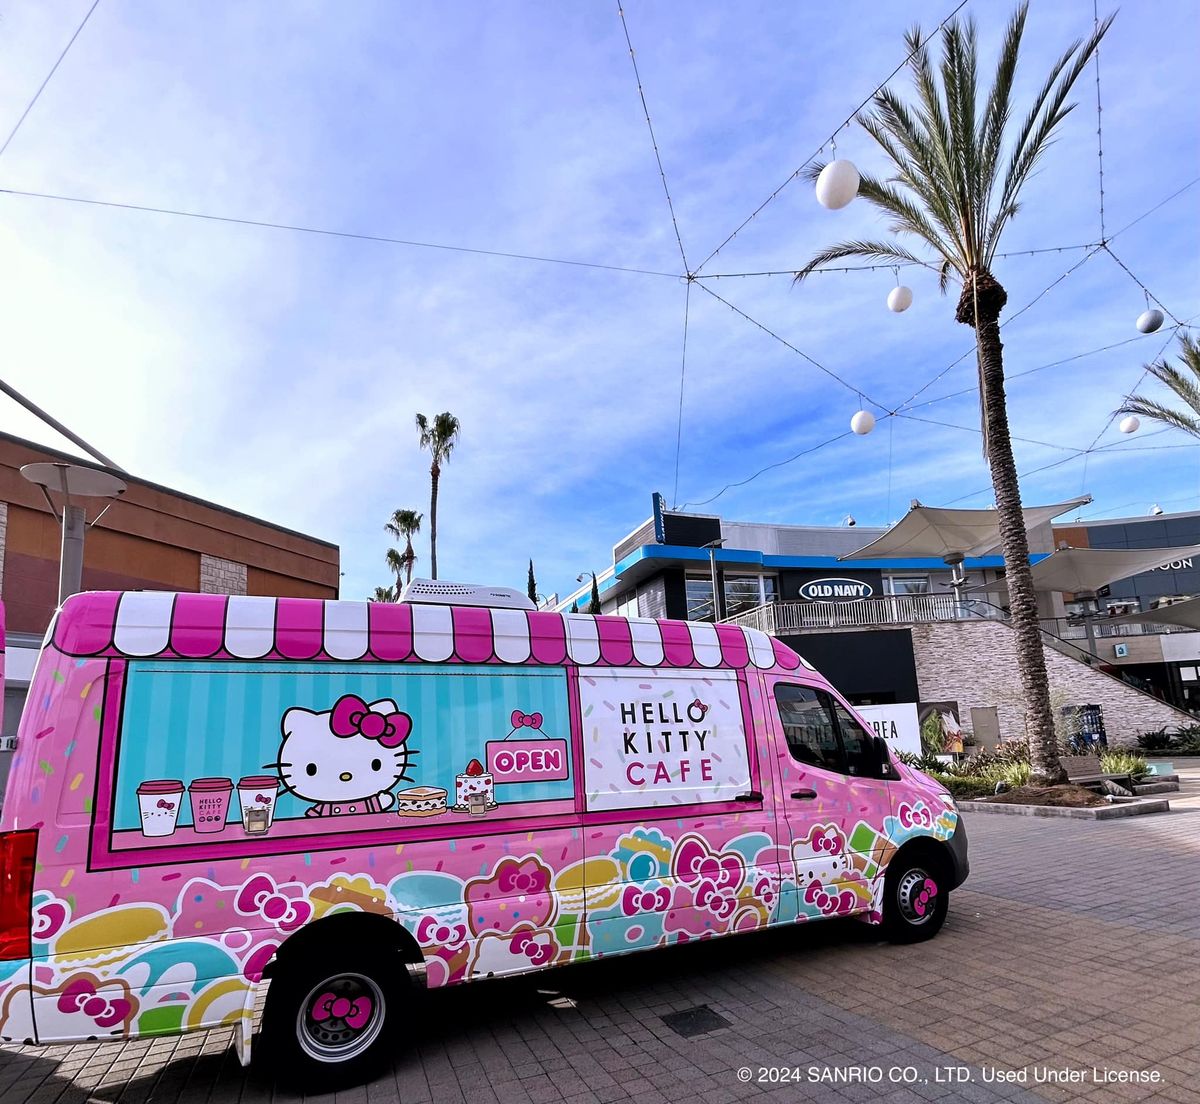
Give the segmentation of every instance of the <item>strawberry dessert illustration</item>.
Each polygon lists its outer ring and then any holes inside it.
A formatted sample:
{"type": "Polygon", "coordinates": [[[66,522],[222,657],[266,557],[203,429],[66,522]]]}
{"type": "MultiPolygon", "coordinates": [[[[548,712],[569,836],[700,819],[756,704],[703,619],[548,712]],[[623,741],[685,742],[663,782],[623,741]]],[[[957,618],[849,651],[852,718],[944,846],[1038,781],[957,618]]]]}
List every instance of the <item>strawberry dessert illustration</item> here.
{"type": "Polygon", "coordinates": [[[494,794],[494,775],[485,770],[481,762],[473,758],[468,764],[464,772],[455,776],[455,812],[469,812],[481,815],[497,807],[494,794]]]}

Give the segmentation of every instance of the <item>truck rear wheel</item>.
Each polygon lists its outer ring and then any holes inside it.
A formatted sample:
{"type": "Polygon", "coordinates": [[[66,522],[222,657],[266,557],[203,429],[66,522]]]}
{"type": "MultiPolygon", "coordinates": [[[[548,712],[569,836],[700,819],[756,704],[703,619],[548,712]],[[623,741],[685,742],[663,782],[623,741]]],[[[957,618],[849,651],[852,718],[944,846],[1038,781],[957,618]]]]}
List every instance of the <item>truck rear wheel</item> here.
{"type": "Polygon", "coordinates": [[[884,930],[889,940],[898,943],[911,943],[926,940],[937,934],[943,925],[948,911],[949,885],[942,864],[929,861],[928,856],[919,854],[890,863],[885,879],[884,930]]]}
{"type": "Polygon", "coordinates": [[[328,952],[310,959],[281,963],[276,977],[272,981],[263,1018],[263,1042],[274,1072],[280,1080],[313,1092],[353,1086],[369,1080],[395,1053],[392,1041],[404,1015],[408,985],[407,975],[396,951],[387,946],[371,945],[328,952]]]}

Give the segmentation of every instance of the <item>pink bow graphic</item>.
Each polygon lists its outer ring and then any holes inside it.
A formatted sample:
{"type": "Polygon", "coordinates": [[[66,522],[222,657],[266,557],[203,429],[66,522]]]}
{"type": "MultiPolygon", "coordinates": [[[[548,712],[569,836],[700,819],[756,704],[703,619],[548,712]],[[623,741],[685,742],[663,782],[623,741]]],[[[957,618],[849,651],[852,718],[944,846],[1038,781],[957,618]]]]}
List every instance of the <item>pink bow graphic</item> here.
{"type": "Polygon", "coordinates": [[[258,794],[255,798],[255,803],[266,805],[271,803],[271,799],[268,795],[258,794]]]}
{"type": "Polygon", "coordinates": [[[310,1013],[312,1020],[319,1023],[331,1019],[344,1021],[351,1029],[358,1030],[365,1026],[370,1020],[374,1004],[368,996],[361,996],[352,1001],[329,992],[324,992],[317,1000],[310,1013]]]}
{"type": "Polygon", "coordinates": [[[166,801],[165,799],[159,799],[157,803],[157,808],[167,810],[169,811],[175,809],[175,803],[166,801]]]}
{"type": "Polygon", "coordinates": [[[364,701],[355,695],[343,695],[335,704],[332,710],[330,722],[331,731],[339,738],[347,738],[357,735],[376,741],[383,747],[390,749],[400,746],[411,732],[412,722],[408,715],[399,711],[387,714],[372,711],[364,701]]]}
{"type": "Polygon", "coordinates": [[[522,727],[527,727],[535,729],[540,729],[543,721],[542,713],[538,712],[526,715],[519,710],[514,710],[511,715],[511,724],[514,729],[518,729],[522,727]]]}

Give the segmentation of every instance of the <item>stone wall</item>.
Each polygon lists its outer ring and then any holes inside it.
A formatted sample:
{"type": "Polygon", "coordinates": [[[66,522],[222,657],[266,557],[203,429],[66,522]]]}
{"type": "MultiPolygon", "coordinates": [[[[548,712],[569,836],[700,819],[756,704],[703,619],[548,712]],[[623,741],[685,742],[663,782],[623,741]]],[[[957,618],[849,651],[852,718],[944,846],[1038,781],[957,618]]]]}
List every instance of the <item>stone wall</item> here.
{"type": "MultiPolygon", "coordinates": [[[[922,701],[957,700],[964,725],[970,725],[970,707],[996,706],[1002,736],[1010,738],[1024,737],[1024,722],[1015,633],[1005,624],[986,620],[911,625],[920,697],[922,701]]],[[[1137,734],[1165,726],[1169,729],[1198,722],[1191,716],[1048,646],[1045,651],[1052,692],[1066,704],[1100,704],[1109,744],[1132,744],[1137,734]]]]}
{"type": "Polygon", "coordinates": [[[200,563],[200,592],[235,595],[245,595],[247,591],[247,565],[202,553],[200,563]]]}

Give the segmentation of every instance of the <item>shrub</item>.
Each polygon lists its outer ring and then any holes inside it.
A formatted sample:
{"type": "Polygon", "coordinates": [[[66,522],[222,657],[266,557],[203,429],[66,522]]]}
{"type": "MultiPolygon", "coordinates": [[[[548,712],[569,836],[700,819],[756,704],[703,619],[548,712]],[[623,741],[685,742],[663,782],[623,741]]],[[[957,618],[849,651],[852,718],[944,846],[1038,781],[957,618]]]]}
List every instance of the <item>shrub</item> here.
{"type": "Polygon", "coordinates": [[[935,774],[945,771],[947,764],[938,759],[935,755],[924,752],[919,755],[911,752],[897,751],[893,755],[906,765],[927,774],[935,774]]]}
{"type": "Polygon", "coordinates": [[[1136,742],[1139,748],[1148,751],[1164,751],[1170,748],[1173,742],[1172,737],[1167,732],[1165,727],[1143,733],[1136,737],[1136,742]]]}
{"type": "Polygon", "coordinates": [[[1110,774],[1129,774],[1135,783],[1139,782],[1149,774],[1148,766],[1144,758],[1131,752],[1121,751],[1102,751],[1099,756],[1102,772],[1110,774]]]}
{"type": "Polygon", "coordinates": [[[1200,755],[1200,724],[1182,726],[1177,729],[1172,740],[1171,750],[1176,750],[1182,754],[1193,755],[1200,755]]]}
{"type": "Polygon", "coordinates": [[[1004,781],[1013,788],[1027,784],[1030,776],[1029,748],[1023,741],[1006,746],[1002,751],[994,753],[979,752],[958,764],[954,764],[941,768],[946,775],[959,779],[976,781],[985,784],[989,793],[993,791],[996,782],[1004,781]]]}
{"type": "Polygon", "coordinates": [[[970,778],[944,774],[935,776],[936,780],[946,786],[951,795],[956,798],[969,799],[982,796],[988,796],[994,793],[995,783],[977,778],[970,778]]]}

